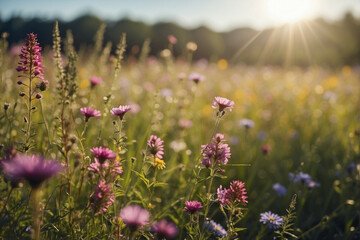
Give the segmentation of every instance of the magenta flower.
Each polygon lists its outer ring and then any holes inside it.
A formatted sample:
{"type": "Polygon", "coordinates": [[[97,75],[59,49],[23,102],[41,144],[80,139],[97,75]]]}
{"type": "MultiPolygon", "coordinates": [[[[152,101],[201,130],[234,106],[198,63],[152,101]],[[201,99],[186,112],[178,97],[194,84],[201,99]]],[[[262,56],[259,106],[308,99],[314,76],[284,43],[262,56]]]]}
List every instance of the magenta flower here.
{"type": "Polygon", "coordinates": [[[100,162],[98,163],[103,164],[107,159],[111,160],[116,158],[116,154],[109,149],[101,146],[99,147],[95,147],[90,150],[95,156],[95,158],[100,162]]]}
{"type": "Polygon", "coordinates": [[[248,203],[246,193],[245,183],[244,183],[240,181],[232,181],[230,184],[230,188],[228,189],[224,188],[223,190],[221,184],[220,186],[217,190],[218,199],[221,204],[224,205],[232,204],[237,203],[244,203],[244,204],[248,203]]]}
{"type": "Polygon", "coordinates": [[[177,43],[177,41],[178,41],[176,37],[172,35],[168,35],[168,40],[172,45],[173,43],[173,45],[177,43]]]}
{"type": "Polygon", "coordinates": [[[203,159],[202,164],[206,166],[207,167],[214,167],[220,164],[221,165],[226,165],[228,162],[228,160],[231,156],[230,147],[226,144],[224,143],[225,139],[223,134],[217,133],[210,143],[206,145],[202,145],[201,148],[201,152],[203,156],[203,159]]]}
{"type": "Polygon", "coordinates": [[[120,216],[122,220],[131,230],[132,231],[134,231],[141,227],[148,224],[149,223],[150,213],[146,210],[137,205],[131,205],[124,207],[120,212],[120,216]]]}
{"type": "Polygon", "coordinates": [[[93,210],[96,214],[102,214],[106,212],[107,212],[108,207],[114,203],[114,198],[115,194],[112,191],[112,190],[111,186],[107,185],[102,179],[98,184],[98,186],[95,191],[95,192],[91,194],[90,199],[90,205],[93,210]]]}
{"type": "Polygon", "coordinates": [[[178,235],[178,230],[175,224],[171,222],[167,222],[165,219],[162,219],[158,222],[154,222],[152,225],[151,231],[155,232],[156,233],[158,238],[160,239],[164,239],[173,238],[178,235]]]}
{"type": "MultiPolygon", "coordinates": [[[[104,162],[102,165],[97,158],[95,158],[95,162],[91,163],[88,168],[88,170],[94,173],[104,176],[105,172],[109,167],[109,163],[108,162],[104,162]]],[[[123,173],[123,170],[121,162],[117,161],[115,161],[110,168],[110,173],[112,173],[114,177],[117,177],[115,176],[123,173]]]]}
{"type": "Polygon", "coordinates": [[[44,157],[37,155],[33,155],[17,154],[13,159],[6,161],[2,161],[4,172],[8,175],[11,180],[18,181],[25,180],[29,183],[32,188],[37,188],[46,180],[57,174],[62,168],[58,162],[54,161],[46,161],[44,157]]]}
{"type": "Polygon", "coordinates": [[[119,116],[122,121],[123,119],[123,118],[126,112],[127,112],[131,110],[131,107],[128,105],[121,105],[117,108],[112,108],[111,110],[111,114],[114,116],[119,116]]]}
{"type": "Polygon", "coordinates": [[[263,145],[262,147],[261,145],[261,150],[264,155],[265,153],[265,155],[269,153],[271,149],[270,145],[263,145]]]}
{"type": "Polygon", "coordinates": [[[202,206],[201,202],[195,201],[187,201],[185,202],[186,208],[185,206],[184,211],[189,212],[191,214],[192,214],[198,211],[202,208],[202,206]]]}
{"type": "Polygon", "coordinates": [[[93,76],[90,78],[91,84],[92,88],[93,87],[99,84],[103,81],[101,77],[93,76]]]}
{"type": "Polygon", "coordinates": [[[149,152],[154,156],[160,159],[164,158],[163,157],[164,151],[164,147],[163,142],[165,142],[158,137],[154,135],[151,135],[150,138],[147,143],[149,148],[149,152]]]}
{"type": "Polygon", "coordinates": [[[219,112],[221,112],[225,110],[227,108],[230,110],[228,111],[232,111],[232,110],[234,106],[234,102],[226,98],[220,97],[215,97],[215,100],[213,101],[212,108],[215,109],[219,109],[219,112]]]}
{"type": "Polygon", "coordinates": [[[205,76],[198,73],[191,73],[188,78],[191,82],[192,81],[197,84],[200,82],[204,81],[206,78],[205,76]]]}
{"type": "MultiPolygon", "coordinates": [[[[33,33],[29,33],[26,38],[25,40],[25,44],[21,49],[21,53],[19,54],[20,60],[18,63],[18,67],[15,69],[19,72],[23,72],[25,74],[29,75],[30,78],[38,78],[42,80],[44,79],[43,77],[44,69],[43,71],[42,59],[43,59],[40,52],[42,48],[40,47],[37,39],[37,35],[33,33]]],[[[19,77],[25,77],[21,75],[20,75],[19,77]]]]}
{"type": "Polygon", "coordinates": [[[99,117],[101,116],[101,112],[98,110],[93,109],[90,105],[89,107],[83,108],[80,109],[80,111],[85,117],[85,119],[86,123],[89,119],[89,118],[94,117],[99,117]]]}

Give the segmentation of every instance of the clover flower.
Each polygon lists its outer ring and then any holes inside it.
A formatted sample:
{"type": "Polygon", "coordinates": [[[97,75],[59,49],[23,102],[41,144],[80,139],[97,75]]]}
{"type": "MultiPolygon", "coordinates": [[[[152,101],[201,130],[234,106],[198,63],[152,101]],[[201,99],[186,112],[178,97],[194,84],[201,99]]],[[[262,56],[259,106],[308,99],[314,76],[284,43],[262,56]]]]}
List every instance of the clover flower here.
{"type": "Polygon", "coordinates": [[[111,160],[116,158],[116,154],[108,148],[106,148],[101,146],[99,147],[95,147],[90,150],[93,153],[100,163],[101,164],[103,164],[107,159],[111,160]]]}
{"type": "Polygon", "coordinates": [[[285,196],[287,192],[286,188],[282,185],[280,183],[276,183],[272,186],[273,190],[275,190],[278,196],[285,196]]]}
{"type": "Polygon", "coordinates": [[[112,108],[111,111],[110,111],[113,116],[119,116],[122,121],[123,119],[123,118],[126,112],[130,111],[131,109],[132,108],[128,105],[120,105],[120,106],[116,108],[112,108]]]}
{"type": "Polygon", "coordinates": [[[226,237],[227,235],[227,231],[219,224],[218,224],[212,220],[208,221],[205,221],[205,226],[208,231],[212,232],[212,234],[216,237],[226,237]]]}
{"type": "Polygon", "coordinates": [[[160,138],[154,135],[151,135],[150,138],[147,143],[149,148],[149,152],[156,158],[162,159],[163,157],[164,151],[164,147],[163,143],[164,141],[160,138]]]}
{"type": "Polygon", "coordinates": [[[223,134],[217,133],[209,144],[201,146],[201,152],[203,156],[203,159],[202,164],[206,166],[206,167],[215,166],[219,164],[224,165],[228,164],[228,160],[231,156],[230,147],[226,144],[224,143],[225,139],[223,134]]]}
{"type": "Polygon", "coordinates": [[[93,210],[96,214],[102,214],[106,212],[107,212],[108,207],[114,203],[114,199],[115,195],[112,191],[112,190],[111,186],[107,185],[102,179],[98,184],[98,185],[95,191],[90,197],[90,205],[93,210]]]}
{"type": "Polygon", "coordinates": [[[4,171],[9,178],[14,181],[18,181],[25,180],[29,183],[32,188],[37,188],[46,180],[52,177],[58,173],[62,168],[60,164],[56,161],[46,161],[44,157],[38,155],[34,155],[16,154],[14,158],[6,161],[2,161],[4,171]]]}
{"type": "Polygon", "coordinates": [[[280,227],[283,222],[283,218],[282,218],[278,215],[273,213],[270,211],[259,214],[261,215],[260,222],[264,224],[268,224],[268,227],[271,229],[276,229],[280,227]]]}
{"type": "Polygon", "coordinates": [[[167,222],[165,219],[161,219],[161,220],[152,224],[151,231],[155,232],[157,236],[159,239],[163,239],[174,238],[178,233],[178,229],[175,224],[171,222],[167,222]]]}
{"type": "Polygon", "coordinates": [[[124,207],[120,212],[120,216],[123,222],[129,227],[131,231],[134,231],[141,227],[148,224],[149,223],[150,213],[146,210],[137,205],[131,205],[124,207]]]}
{"type": "Polygon", "coordinates": [[[215,100],[213,101],[212,108],[214,109],[218,109],[220,113],[221,112],[222,112],[227,108],[230,110],[228,111],[232,111],[232,110],[234,106],[234,102],[226,98],[220,97],[215,97],[215,100]]]}
{"type": "Polygon", "coordinates": [[[95,117],[99,117],[101,116],[101,112],[98,110],[93,109],[90,105],[89,107],[84,108],[80,108],[80,112],[85,116],[85,122],[86,122],[90,119],[88,118],[95,117]]]}
{"type": "Polygon", "coordinates": [[[247,194],[245,186],[245,183],[237,180],[231,182],[230,185],[229,189],[224,188],[223,190],[222,186],[221,184],[217,190],[217,194],[219,202],[224,206],[225,205],[237,203],[244,203],[244,204],[248,203],[246,194],[247,194]]]}
{"type": "Polygon", "coordinates": [[[188,213],[192,214],[199,211],[202,207],[202,206],[201,202],[195,201],[185,201],[185,205],[186,205],[184,209],[185,212],[190,212],[188,213]]]}

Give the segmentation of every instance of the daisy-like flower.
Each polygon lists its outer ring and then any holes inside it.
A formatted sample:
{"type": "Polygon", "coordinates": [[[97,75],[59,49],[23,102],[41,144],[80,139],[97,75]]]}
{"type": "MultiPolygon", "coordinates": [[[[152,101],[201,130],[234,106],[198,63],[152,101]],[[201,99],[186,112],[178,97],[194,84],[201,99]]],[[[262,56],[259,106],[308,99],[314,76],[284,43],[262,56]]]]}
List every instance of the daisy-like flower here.
{"type": "Polygon", "coordinates": [[[80,108],[80,112],[85,116],[85,120],[86,122],[90,119],[88,118],[95,117],[99,117],[101,116],[101,112],[98,110],[93,109],[90,105],[89,107],[84,108],[80,108]]]}
{"type": "Polygon", "coordinates": [[[165,164],[164,160],[157,158],[155,158],[153,165],[154,167],[158,167],[157,168],[162,170],[162,169],[166,168],[166,164],[165,164]]]}
{"type": "Polygon", "coordinates": [[[205,76],[198,73],[191,73],[188,77],[189,80],[195,82],[193,83],[198,84],[200,82],[205,81],[206,77],[205,76]]]}
{"type": "Polygon", "coordinates": [[[146,210],[137,205],[131,205],[124,207],[120,212],[120,216],[123,222],[129,227],[131,231],[135,231],[139,228],[140,228],[149,223],[150,213],[146,210]]]}
{"type": "Polygon", "coordinates": [[[167,239],[174,238],[178,233],[178,229],[175,224],[171,222],[168,222],[164,219],[159,220],[161,221],[155,222],[152,225],[151,231],[155,232],[158,238],[161,239],[167,239]]]}
{"type": "Polygon", "coordinates": [[[209,144],[201,146],[201,152],[203,156],[203,159],[202,164],[206,166],[207,167],[213,166],[213,167],[219,164],[224,165],[228,164],[228,160],[231,156],[230,147],[226,144],[224,143],[225,139],[223,134],[217,133],[209,144]]]}
{"type": "Polygon", "coordinates": [[[99,147],[95,147],[91,149],[91,151],[95,156],[98,161],[102,164],[107,160],[111,160],[116,158],[116,154],[114,152],[107,148],[101,146],[99,147]]]}
{"type": "Polygon", "coordinates": [[[286,188],[279,183],[275,183],[272,187],[274,191],[275,190],[278,196],[285,196],[287,192],[286,188]]]}
{"type": "Polygon", "coordinates": [[[112,191],[111,186],[110,186],[105,183],[106,182],[101,180],[98,184],[98,186],[95,191],[90,197],[90,205],[93,210],[96,214],[102,214],[106,212],[107,212],[108,207],[114,203],[114,198],[115,194],[112,191]]]}
{"type": "Polygon", "coordinates": [[[150,138],[147,143],[149,148],[149,152],[156,158],[162,159],[163,157],[164,151],[164,147],[163,143],[164,141],[160,138],[154,135],[151,135],[150,138]]]}
{"type": "Polygon", "coordinates": [[[260,222],[264,224],[268,224],[268,227],[271,229],[278,229],[283,223],[283,218],[282,218],[278,215],[273,213],[270,211],[259,214],[261,215],[260,222]]]}
{"type": "Polygon", "coordinates": [[[185,205],[186,205],[184,209],[185,212],[190,212],[188,213],[192,214],[199,211],[202,207],[202,206],[201,202],[195,201],[185,201],[185,205]]]}
{"type": "Polygon", "coordinates": [[[205,221],[205,227],[206,227],[208,231],[212,232],[212,234],[216,237],[226,237],[227,235],[227,231],[219,224],[218,224],[212,220],[208,221],[205,221]]]}
{"type": "Polygon", "coordinates": [[[17,154],[15,157],[7,161],[2,161],[2,165],[5,173],[11,180],[18,181],[25,180],[29,183],[32,188],[37,188],[46,180],[57,174],[62,168],[60,164],[56,161],[46,161],[44,157],[37,155],[33,155],[17,154]]]}
{"type": "Polygon", "coordinates": [[[255,124],[254,121],[250,120],[252,119],[248,119],[244,118],[246,119],[242,119],[238,122],[239,126],[245,127],[246,129],[250,129],[254,127],[255,124]]]}
{"type": "Polygon", "coordinates": [[[128,105],[120,105],[120,106],[116,108],[112,108],[111,111],[110,111],[113,116],[119,116],[122,121],[123,119],[123,118],[126,112],[130,111],[131,109],[132,108],[128,105]]]}
{"type": "Polygon", "coordinates": [[[220,113],[221,112],[222,112],[227,108],[230,110],[228,111],[232,111],[232,110],[234,106],[234,102],[226,98],[220,97],[215,97],[215,100],[213,101],[212,108],[214,109],[218,109],[220,113]]]}
{"type": "Polygon", "coordinates": [[[224,205],[239,203],[244,203],[244,204],[248,203],[246,194],[247,194],[245,186],[245,183],[237,180],[231,182],[230,185],[229,189],[224,188],[224,190],[220,184],[220,186],[217,190],[218,199],[221,204],[224,205]]]}
{"type": "Polygon", "coordinates": [[[93,87],[99,84],[103,81],[101,77],[93,76],[90,78],[91,86],[93,87]]]}

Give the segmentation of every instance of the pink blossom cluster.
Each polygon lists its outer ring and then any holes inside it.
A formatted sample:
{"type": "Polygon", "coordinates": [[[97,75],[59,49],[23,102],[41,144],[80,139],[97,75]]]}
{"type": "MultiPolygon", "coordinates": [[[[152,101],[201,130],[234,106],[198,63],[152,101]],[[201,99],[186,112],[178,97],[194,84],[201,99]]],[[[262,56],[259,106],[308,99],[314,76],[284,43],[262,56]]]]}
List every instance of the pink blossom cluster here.
{"type": "Polygon", "coordinates": [[[223,190],[222,185],[217,189],[217,194],[219,202],[223,205],[227,205],[237,203],[244,203],[244,204],[248,203],[246,194],[247,194],[245,186],[245,183],[237,180],[231,182],[230,185],[229,189],[224,188],[223,190]]]}
{"type": "Polygon", "coordinates": [[[228,160],[231,156],[230,148],[228,144],[224,143],[225,139],[223,134],[217,133],[210,143],[206,145],[202,145],[201,148],[201,152],[203,156],[203,159],[202,164],[206,166],[207,167],[213,167],[219,165],[226,165],[228,162],[228,160]]]}

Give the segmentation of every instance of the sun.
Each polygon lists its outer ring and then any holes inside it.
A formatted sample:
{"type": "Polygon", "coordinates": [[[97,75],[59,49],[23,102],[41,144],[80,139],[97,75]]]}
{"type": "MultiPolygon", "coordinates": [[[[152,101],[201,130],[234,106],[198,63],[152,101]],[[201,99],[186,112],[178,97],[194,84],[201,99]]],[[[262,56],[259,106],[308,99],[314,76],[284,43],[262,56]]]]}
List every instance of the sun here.
{"type": "Polygon", "coordinates": [[[284,23],[292,23],[307,19],[313,15],[316,10],[317,0],[267,0],[267,11],[270,17],[279,22],[284,23]]]}

